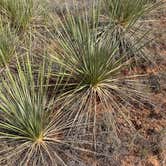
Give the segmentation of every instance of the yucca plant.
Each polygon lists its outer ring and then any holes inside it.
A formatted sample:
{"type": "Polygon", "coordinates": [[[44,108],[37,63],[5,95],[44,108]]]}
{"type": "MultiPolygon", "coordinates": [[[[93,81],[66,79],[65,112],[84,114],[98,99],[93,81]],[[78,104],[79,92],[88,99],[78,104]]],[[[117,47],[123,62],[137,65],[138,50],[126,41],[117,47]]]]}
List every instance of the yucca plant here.
{"type": "MultiPolygon", "coordinates": [[[[38,11],[40,5],[38,4],[38,0],[13,0],[1,0],[0,3],[0,15],[3,19],[4,22],[10,22],[12,28],[13,28],[19,32],[24,30],[28,28],[33,22],[36,18],[36,14],[38,11]]],[[[38,13],[38,18],[40,14],[41,13],[38,13]]]]}
{"type": "Polygon", "coordinates": [[[17,56],[16,72],[15,70],[14,74],[6,65],[6,69],[1,77],[0,88],[0,157],[0,164],[13,165],[51,165],[55,166],[59,164],[62,165],[66,165],[64,160],[61,158],[63,153],[65,153],[63,146],[67,146],[69,148],[71,140],[67,142],[67,138],[66,136],[67,130],[71,128],[71,119],[69,120],[67,111],[63,111],[62,107],[59,105],[59,101],[54,92],[54,96],[52,97],[51,93],[48,93],[49,72],[51,68],[49,64],[44,59],[40,66],[39,70],[33,70],[31,61],[28,55],[28,58],[23,57],[21,61],[17,56]]]}
{"type": "MultiPolygon", "coordinates": [[[[134,75],[125,75],[124,71],[129,68],[132,61],[131,57],[129,60],[125,58],[125,54],[117,59],[118,49],[117,42],[103,42],[103,39],[98,37],[98,27],[99,21],[98,12],[96,13],[94,4],[91,12],[84,10],[84,14],[76,15],[73,14],[67,9],[66,17],[62,20],[60,29],[56,29],[59,35],[55,36],[54,40],[58,41],[59,49],[57,50],[51,51],[50,56],[56,64],[56,71],[51,75],[60,75],[64,77],[62,83],[66,84],[66,88],[64,90],[64,101],[74,103],[71,112],[72,116],[75,115],[75,121],[83,121],[88,122],[93,119],[94,126],[96,126],[98,111],[103,112],[110,121],[111,128],[112,127],[116,126],[116,116],[120,114],[122,116],[130,123],[128,120],[129,113],[126,108],[134,104],[135,102],[140,103],[144,100],[148,100],[144,94],[146,87],[138,78],[142,76],[134,75]],[[91,13],[91,15],[87,15],[87,13],[91,13]]],[[[95,135],[95,127],[94,128],[94,137],[95,135]]],[[[50,48],[48,49],[52,50],[54,49],[50,48]]]]}
{"type": "Polygon", "coordinates": [[[9,24],[4,24],[0,19],[0,66],[2,67],[4,66],[4,62],[5,63],[11,62],[10,61],[16,50],[17,45],[18,43],[18,39],[16,33],[13,31],[11,29],[9,24]]]}
{"type": "Polygon", "coordinates": [[[151,0],[105,0],[101,2],[103,7],[102,10],[102,14],[103,18],[101,21],[103,26],[105,30],[103,36],[106,33],[107,38],[110,42],[114,40],[118,41],[119,52],[119,56],[123,56],[125,53],[128,60],[130,57],[134,57],[136,62],[140,60],[140,58],[147,62],[154,64],[155,57],[148,50],[146,46],[153,40],[150,36],[150,29],[146,30],[144,27],[145,16],[147,16],[152,12],[164,5],[164,2],[159,0],[159,1],[154,2],[151,0]]]}

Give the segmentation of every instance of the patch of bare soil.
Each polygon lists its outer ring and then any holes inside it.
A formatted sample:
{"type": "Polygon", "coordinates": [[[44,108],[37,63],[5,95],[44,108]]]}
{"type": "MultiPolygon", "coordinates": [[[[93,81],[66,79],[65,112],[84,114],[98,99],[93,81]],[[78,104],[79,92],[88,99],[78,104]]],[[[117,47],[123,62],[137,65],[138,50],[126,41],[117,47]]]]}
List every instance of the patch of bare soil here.
{"type": "MultiPolygon", "coordinates": [[[[160,58],[158,63],[159,71],[155,68],[151,69],[146,68],[146,72],[149,73],[149,78],[150,82],[148,83],[152,84],[152,90],[153,94],[152,97],[156,104],[155,106],[149,106],[145,109],[137,109],[131,111],[131,118],[134,125],[136,129],[140,135],[137,135],[131,144],[126,146],[126,149],[120,148],[119,154],[117,158],[114,162],[112,161],[105,164],[101,162],[97,165],[115,166],[113,165],[126,166],[166,166],[166,12],[160,10],[158,14],[153,16],[149,22],[148,26],[152,28],[153,34],[153,38],[155,38],[154,43],[151,48],[152,53],[156,54],[161,55],[161,60],[160,58]]],[[[123,133],[124,129],[120,131],[123,133]]]]}

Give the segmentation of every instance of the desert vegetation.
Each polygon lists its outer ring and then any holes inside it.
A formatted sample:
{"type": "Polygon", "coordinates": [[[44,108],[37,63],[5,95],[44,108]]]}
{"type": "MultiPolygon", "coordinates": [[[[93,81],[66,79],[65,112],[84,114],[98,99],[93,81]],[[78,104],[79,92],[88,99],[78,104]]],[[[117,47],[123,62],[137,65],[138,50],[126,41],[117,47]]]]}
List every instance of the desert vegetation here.
{"type": "MultiPolygon", "coordinates": [[[[152,29],[147,27],[147,22],[155,22],[159,20],[152,20],[153,16],[165,9],[165,2],[161,0],[156,1],[150,0],[99,0],[85,1],[67,0],[63,2],[54,0],[0,0],[0,7],[0,165],[13,166],[74,166],[81,165],[85,166],[96,165],[100,166],[127,165],[121,158],[133,151],[141,156],[137,162],[132,160],[127,164],[133,166],[151,164],[165,164],[165,129],[166,123],[164,119],[166,108],[163,108],[166,87],[165,70],[164,65],[166,61],[165,57],[161,55],[159,51],[153,51],[153,47],[158,42],[152,29]],[[148,128],[149,134],[144,134],[146,122],[145,118],[157,118],[160,122],[160,128],[158,132],[158,146],[155,158],[143,162],[149,154],[149,146],[143,146],[145,138],[155,132],[148,128]],[[154,96],[163,94],[160,102],[154,96]],[[159,110],[157,114],[155,109],[159,110]]],[[[149,120],[148,124],[154,122],[149,120]]]]}

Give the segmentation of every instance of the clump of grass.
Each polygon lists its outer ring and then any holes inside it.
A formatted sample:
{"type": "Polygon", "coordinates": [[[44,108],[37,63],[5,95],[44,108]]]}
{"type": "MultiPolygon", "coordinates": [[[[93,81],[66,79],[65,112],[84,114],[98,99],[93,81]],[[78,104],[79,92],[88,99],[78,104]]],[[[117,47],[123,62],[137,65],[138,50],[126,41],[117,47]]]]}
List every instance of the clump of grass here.
{"type": "Polygon", "coordinates": [[[135,62],[139,61],[141,57],[144,61],[154,64],[154,57],[146,47],[153,39],[149,37],[150,35],[150,31],[146,30],[143,23],[144,21],[144,17],[148,15],[160,7],[163,6],[164,2],[162,1],[153,2],[153,4],[151,0],[104,0],[102,4],[103,4],[103,12],[102,12],[104,20],[103,22],[106,34],[108,35],[108,39],[111,43],[112,39],[117,41],[118,42],[119,52],[119,56],[124,56],[122,55],[126,54],[126,58],[134,57],[135,58],[135,62]]]}
{"type": "Polygon", "coordinates": [[[30,28],[34,29],[35,28],[37,27],[38,28],[41,26],[43,26],[43,23],[46,22],[46,18],[45,17],[46,13],[45,12],[47,9],[47,4],[42,0],[41,1],[35,0],[1,0],[0,3],[0,17],[2,17],[3,21],[9,23],[10,23],[11,28],[16,30],[18,33],[23,32],[24,32],[30,28]],[[45,7],[45,11],[44,9],[45,7]]]}
{"type": "MultiPolygon", "coordinates": [[[[142,84],[139,80],[140,76],[136,75],[124,75],[123,71],[129,68],[133,59],[126,59],[125,54],[118,58],[117,59],[118,49],[117,42],[108,43],[110,42],[103,42],[103,39],[98,37],[98,32],[99,18],[98,12],[95,11],[95,7],[94,5],[90,15],[86,15],[90,11],[85,11],[83,15],[77,16],[68,11],[64,19],[62,20],[60,29],[58,29],[58,38],[56,35],[55,38],[59,43],[60,51],[55,51],[50,54],[50,56],[53,60],[57,66],[60,66],[58,72],[52,74],[59,75],[63,76],[64,85],[67,81],[64,97],[65,102],[71,101],[73,105],[73,111],[71,111],[71,115],[73,113],[75,117],[75,121],[81,122],[84,119],[86,123],[93,119],[94,127],[97,123],[97,117],[98,111],[106,112],[106,117],[112,119],[108,122],[112,123],[112,127],[115,127],[116,122],[115,118],[117,114],[121,114],[129,124],[131,124],[128,120],[126,113],[129,114],[127,110],[127,106],[131,105],[135,102],[141,103],[141,100],[147,100],[142,90],[146,90],[146,86],[142,84]]],[[[95,127],[94,128],[94,136],[95,134],[95,127]]]]}
{"type": "Polygon", "coordinates": [[[7,148],[0,150],[0,163],[5,160],[7,160],[8,164],[15,165],[36,165],[66,165],[62,158],[58,154],[63,152],[59,146],[66,144],[65,137],[66,130],[71,127],[71,121],[66,119],[67,111],[63,112],[58,103],[58,97],[54,96],[53,98],[48,92],[48,80],[49,75],[50,65],[44,61],[40,65],[41,67],[37,73],[32,69],[32,65],[29,56],[23,60],[19,60],[16,56],[17,61],[15,74],[7,66],[5,71],[1,77],[0,90],[0,145],[7,144],[7,148]]]}
{"type": "Polygon", "coordinates": [[[32,18],[33,14],[34,1],[32,0],[15,0],[17,1],[9,0],[1,0],[0,4],[0,8],[2,16],[9,20],[11,24],[11,26],[17,29],[25,29],[30,22],[32,18]]]}
{"type": "Polygon", "coordinates": [[[151,0],[130,0],[116,0],[118,1],[112,0],[104,0],[105,12],[109,17],[110,21],[111,22],[118,25],[123,27],[126,28],[132,27],[138,20],[142,19],[142,17],[146,15],[155,10],[163,4],[163,1],[158,1],[154,3],[153,4],[151,0]]]}
{"type": "Polygon", "coordinates": [[[0,19],[0,66],[3,67],[5,63],[11,62],[10,61],[15,52],[17,46],[18,40],[16,33],[13,31],[11,29],[9,24],[4,24],[0,19]]]}

